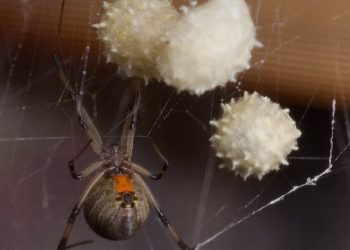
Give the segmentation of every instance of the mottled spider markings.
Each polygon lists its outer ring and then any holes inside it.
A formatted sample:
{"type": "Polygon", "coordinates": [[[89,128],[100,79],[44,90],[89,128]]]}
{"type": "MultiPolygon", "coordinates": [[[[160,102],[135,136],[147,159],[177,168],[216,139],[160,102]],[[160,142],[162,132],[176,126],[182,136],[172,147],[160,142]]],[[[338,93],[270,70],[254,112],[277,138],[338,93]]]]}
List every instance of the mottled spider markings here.
{"type": "Polygon", "coordinates": [[[85,131],[88,139],[88,143],[83,148],[68,164],[69,169],[72,177],[77,180],[81,180],[93,173],[97,172],[83,192],[78,202],[74,207],[70,215],[62,237],[58,246],[58,250],[67,249],[67,242],[72,230],[75,221],[82,208],[88,225],[99,235],[105,238],[115,240],[124,240],[133,236],[145,223],[150,214],[151,207],[154,209],[157,215],[171,237],[175,241],[181,249],[186,250],[190,249],[178,235],[168,221],[151,191],[140,175],[156,180],[160,179],[162,175],[166,170],[168,165],[166,160],[154,143],[153,145],[155,150],[164,163],[161,171],[157,174],[153,174],[145,168],[131,161],[136,124],[137,113],[140,103],[140,88],[138,83],[133,84],[134,102],[130,105],[127,116],[125,118],[119,147],[113,144],[104,148],[101,137],[86,110],[82,104],[78,93],[71,87],[66,75],[62,64],[58,57],[54,55],[54,60],[63,84],[70,94],[71,98],[77,107],[76,110],[80,124],[85,131]],[[99,159],[87,167],[81,173],[77,173],[74,162],[87,149],[89,145],[93,149],[99,159]]]}
{"type": "Polygon", "coordinates": [[[142,187],[135,182],[131,176],[123,174],[118,174],[116,175],[103,177],[92,189],[85,202],[84,207],[84,212],[86,220],[89,225],[96,233],[105,238],[113,240],[124,240],[131,237],[141,228],[148,218],[150,214],[150,205],[145,194],[142,189],[142,187]]]}

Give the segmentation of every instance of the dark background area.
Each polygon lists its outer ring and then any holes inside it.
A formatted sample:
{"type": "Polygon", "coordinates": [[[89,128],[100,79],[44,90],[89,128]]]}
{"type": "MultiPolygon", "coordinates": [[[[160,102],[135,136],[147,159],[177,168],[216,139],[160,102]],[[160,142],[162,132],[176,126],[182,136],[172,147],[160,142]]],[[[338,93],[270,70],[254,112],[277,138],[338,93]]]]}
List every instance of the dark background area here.
{"type": "MultiPolygon", "coordinates": [[[[147,181],[170,221],[185,241],[192,245],[205,240],[232,222],[240,220],[281,195],[327,168],[331,145],[332,97],[337,101],[334,130],[333,171],[320,179],[316,186],[308,186],[288,196],[278,203],[267,208],[234,227],[201,249],[239,250],[349,249],[350,216],[349,155],[348,148],[350,129],[346,100],[341,97],[341,88],[335,88],[335,93],[323,100],[322,109],[312,106],[323,92],[305,92],[306,102],[293,102],[283,94],[283,78],[274,74],[273,88],[262,84],[271,78],[263,77],[253,83],[245,80],[243,75],[240,90],[233,84],[198,97],[180,93],[160,83],[152,82],[142,89],[142,104],[139,112],[133,160],[155,172],[163,164],[153,149],[150,138],[154,140],[171,165],[161,181],[147,181]],[[208,121],[219,116],[221,102],[240,95],[246,88],[270,93],[271,98],[289,110],[303,134],[298,141],[299,150],[290,155],[290,165],[268,175],[261,181],[250,179],[244,181],[231,172],[217,168],[220,162],[214,155],[208,140],[212,133],[208,121]]],[[[87,55],[86,48],[91,45],[88,61],[85,91],[84,103],[105,141],[118,141],[124,113],[118,111],[119,103],[130,80],[116,74],[116,66],[105,64],[93,30],[80,34],[80,16],[64,15],[61,39],[55,39],[60,2],[54,0],[57,13],[53,16],[44,10],[51,4],[44,1],[28,1],[20,3],[16,1],[2,1],[5,7],[1,18],[0,126],[0,249],[6,250],[29,249],[38,250],[55,249],[61,236],[68,216],[87,181],[77,182],[70,178],[67,163],[87,141],[75,115],[74,106],[60,82],[51,56],[61,50],[64,60],[64,64],[72,82],[81,79],[82,67],[82,57],[87,55]],[[69,25],[68,20],[74,20],[76,25],[69,25]],[[48,43],[52,40],[62,43],[48,43]]],[[[148,249],[152,250],[177,249],[153,213],[150,220],[136,236],[128,241],[116,242],[105,240],[94,234],[88,227],[82,215],[78,218],[70,239],[71,243],[92,239],[95,243],[81,246],[75,249],[148,249]]],[[[90,149],[79,160],[78,164],[81,169],[96,158],[90,149]]],[[[346,75],[345,65],[337,67],[341,75],[346,75]]],[[[82,12],[91,10],[91,4],[75,11],[82,12]]],[[[263,75],[264,67],[253,67],[259,73],[263,75]]],[[[340,78],[336,74],[330,78],[336,83],[340,78]]],[[[89,19],[83,19],[82,23],[89,25],[89,19]]],[[[340,57],[347,53],[337,52],[340,57]]],[[[101,4],[96,1],[94,8],[101,4]]]]}

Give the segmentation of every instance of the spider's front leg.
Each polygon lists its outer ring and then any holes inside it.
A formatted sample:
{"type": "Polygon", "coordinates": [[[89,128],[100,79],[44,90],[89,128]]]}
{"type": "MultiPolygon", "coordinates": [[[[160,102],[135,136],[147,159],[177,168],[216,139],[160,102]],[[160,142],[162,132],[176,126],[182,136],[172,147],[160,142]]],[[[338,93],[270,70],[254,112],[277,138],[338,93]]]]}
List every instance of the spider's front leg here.
{"type": "Polygon", "coordinates": [[[144,176],[149,177],[155,180],[160,179],[169,166],[167,161],[153,141],[151,137],[152,144],[159,157],[163,160],[164,163],[160,172],[155,174],[140,166],[131,162],[131,158],[132,154],[135,135],[137,116],[137,112],[139,108],[140,104],[140,91],[138,82],[136,82],[134,87],[135,97],[134,102],[130,106],[124,124],[122,133],[121,144],[121,150],[123,158],[123,164],[132,169],[138,173],[144,176]]]}
{"type": "Polygon", "coordinates": [[[64,86],[69,92],[70,96],[72,100],[76,105],[76,110],[81,127],[84,129],[87,136],[89,140],[90,145],[97,155],[100,155],[102,151],[103,145],[101,137],[88,113],[80,101],[79,96],[75,90],[70,84],[66,74],[62,63],[60,59],[57,55],[53,55],[53,59],[58,71],[59,75],[64,86]]]}

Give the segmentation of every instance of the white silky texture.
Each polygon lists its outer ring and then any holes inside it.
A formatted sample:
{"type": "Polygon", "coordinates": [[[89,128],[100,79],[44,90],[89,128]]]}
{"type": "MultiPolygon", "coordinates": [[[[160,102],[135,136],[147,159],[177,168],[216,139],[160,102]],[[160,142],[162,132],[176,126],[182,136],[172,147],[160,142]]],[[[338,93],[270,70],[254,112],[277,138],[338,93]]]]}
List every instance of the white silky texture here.
{"type": "Polygon", "coordinates": [[[287,156],[292,150],[297,150],[297,138],[302,134],[296,127],[295,123],[289,115],[289,109],[281,109],[280,105],[275,103],[271,102],[269,98],[260,96],[255,92],[251,95],[246,92],[236,103],[233,98],[229,104],[222,104],[223,114],[219,120],[209,122],[215,127],[216,131],[210,140],[217,152],[217,156],[223,159],[224,163],[220,167],[230,169],[245,179],[251,175],[260,179],[266,174],[274,170],[278,170],[281,164],[288,165],[287,156]]]}
{"type": "Polygon", "coordinates": [[[107,60],[118,64],[119,68],[124,71],[130,76],[137,76],[162,80],[167,84],[176,88],[180,91],[185,91],[199,95],[218,86],[223,86],[229,81],[234,81],[238,73],[249,68],[249,61],[251,57],[251,50],[260,45],[255,36],[255,28],[250,15],[249,9],[244,0],[210,0],[204,4],[186,9],[181,13],[175,10],[167,0],[116,0],[110,3],[104,2],[104,12],[101,17],[101,22],[95,25],[98,30],[98,36],[103,42],[107,60]]]}
{"type": "Polygon", "coordinates": [[[104,53],[107,58],[107,62],[114,62],[118,64],[119,70],[124,72],[129,76],[137,76],[147,78],[155,78],[161,81],[161,77],[156,64],[156,59],[158,55],[160,46],[163,42],[158,37],[164,33],[171,21],[179,15],[167,0],[116,0],[111,2],[103,2],[103,10],[100,23],[94,25],[97,30],[98,38],[103,42],[104,48],[104,53]]]}
{"type": "Polygon", "coordinates": [[[249,68],[249,61],[251,57],[251,51],[258,43],[255,38],[255,28],[250,15],[249,10],[244,0],[212,0],[204,4],[199,6],[191,10],[181,18],[177,20],[165,34],[162,39],[168,42],[157,58],[158,66],[162,76],[167,84],[175,87],[181,90],[185,90],[197,94],[201,94],[218,86],[223,86],[229,81],[234,81],[237,73],[249,68]]]}

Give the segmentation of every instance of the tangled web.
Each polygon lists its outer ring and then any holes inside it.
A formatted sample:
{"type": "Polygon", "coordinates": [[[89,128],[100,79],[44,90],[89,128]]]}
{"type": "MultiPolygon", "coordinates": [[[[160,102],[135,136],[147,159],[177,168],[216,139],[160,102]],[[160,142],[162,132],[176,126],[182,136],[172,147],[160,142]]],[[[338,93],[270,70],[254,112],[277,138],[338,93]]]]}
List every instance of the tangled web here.
{"type": "MultiPolygon", "coordinates": [[[[291,165],[265,177],[261,182],[251,179],[245,181],[229,172],[216,168],[220,163],[212,149],[208,140],[212,133],[209,121],[219,116],[221,102],[242,94],[245,89],[245,80],[250,79],[248,73],[240,76],[241,86],[230,86],[207,93],[199,98],[184,93],[178,94],[171,88],[152,81],[142,89],[142,106],[139,112],[133,159],[152,170],[157,170],[162,164],[153,148],[150,140],[154,140],[171,165],[167,173],[159,182],[147,181],[170,221],[185,241],[191,245],[198,244],[196,249],[346,249],[350,246],[346,232],[350,231],[349,214],[349,164],[350,120],[348,114],[346,97],[337,83],[341,82],[346,68],[340,63],[341,47],[336,47],[334,51],[333,63],[335,68],[331,83],[332,95],[324,110],[311,107],[322,92],[317,87],[307,96],[308,104],[301,106],[281,105],[289,109],[303,135],[299,140],[299,150],[288,157],[291,165]]],[[[82,6],[76,1],[67,1],[63,15],[60,40],[47,34],[48,24],[57,28],[60,4],[42,0],[38,1],[20,1],[15,7],[9,3],[4,4],[4,8],[15,13],[12,19],[2,16],[3,24],[0,34],[2,35],[0,101],[0,187],[2,199],[0,249],[52,249],[56,247],[69,213],[86,183],[77,183],[70,178],[66,163],[87,142],[75,114],[74,105],[63,88],[51,59],[53,53],[62,53],[65,66],[72,82],[77,82],[83,98],[83,102],[106,143],[118,142],[125,113],[122,106],[129,80],[117,74],[114,65],[106,65],[93,30],[89,28],[98,18],[99,7],[97,2],[90,1],[82,6]],[[82,14],[81,20],[75,20],[71,14],[78,9],[82,14]]],[[[271,10],[275,17],[271,27],[261,26],[260,18],[264,10],[264,1],[253,3],[252,12],[258,29],[270,31],[263,54],[253,62],[252,69],[258,73],[252,85],[254,90],[264,90],[264,67],[271,60],[277,61],[272,100],[281,101],[284,94],[283,78],[279,68],[283,60],[279,52],[309,38],[303,33],[288,36],[289,29],[296,19],[321,5],[323,1],[314,1],[294,8],[285,16],[281,11],[282,5],[271,10]]],[[[78,242],[92,239],[94,243],[79,247],[85,249],[176,249],[176,245],[171,241],[154,215],[140,233],[128,241],[114,242],[101,239],[90,230],[81,215],[73,231],[71,242],[78,242]]],[[[77,163],[82,168],[94,159],[93,152],[87,151],[77,163]]],[[[339,8],[327,23],[344,18],[348,15],[339,8]]],[[[322,30],[320,26],[314,25],[310,29],[322,30]]]]}

